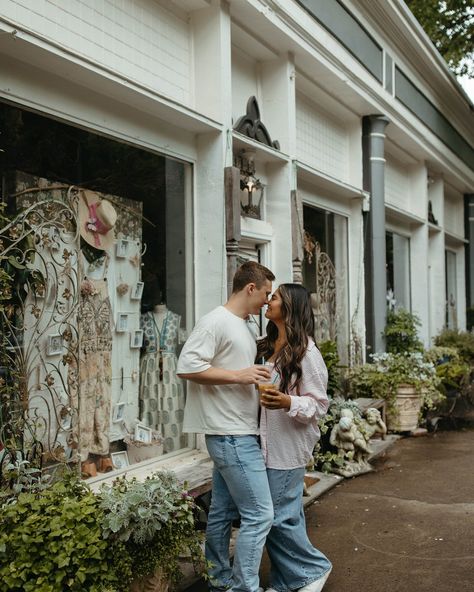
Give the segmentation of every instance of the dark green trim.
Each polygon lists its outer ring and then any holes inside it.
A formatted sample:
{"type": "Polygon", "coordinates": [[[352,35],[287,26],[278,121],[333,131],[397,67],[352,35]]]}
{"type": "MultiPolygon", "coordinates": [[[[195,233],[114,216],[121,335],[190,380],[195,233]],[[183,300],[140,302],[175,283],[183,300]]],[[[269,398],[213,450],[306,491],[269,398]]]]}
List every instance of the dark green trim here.
{"type": "Polygon", "coordinates": [[[297,0],[301,6],[340,42],[381,84],[383,80],[383,54],[382,49],[361,24],[338,0],[297,0]]]}
{"type": "Polygon", "coordinates": [[[384,86],[387,91],[391,94],[393,93],[393,60],[390,55],[385,52],[385,79],[384,86]]]}
{"type": "Polygon", "coordinates": [[[395,72],[395,96],[413,113],[449,148],[468,166],[474,170],[474,149],[461,135],[437,108],[426,98],[396,65],[395,72]]]}

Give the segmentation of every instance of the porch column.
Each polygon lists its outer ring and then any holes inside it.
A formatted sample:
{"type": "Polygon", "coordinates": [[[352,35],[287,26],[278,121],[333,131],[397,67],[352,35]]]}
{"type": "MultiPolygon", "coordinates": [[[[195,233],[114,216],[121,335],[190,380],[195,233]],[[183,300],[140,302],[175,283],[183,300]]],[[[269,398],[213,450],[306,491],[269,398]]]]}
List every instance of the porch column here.
{"type": "MultiPolygon", "coordinates": [[[[469,241],[465,246],[466,299],[466,308],[469,309],[474,307],[474,194],[464,194],[464,216],[465,238],[469,241]]],[[[467,327],[469,331],[472,321],[470,318],[470,314],[468,311],[467,318],[467,327]]]]}
{"type": "Polygon", "coordinates": [[[365,243],[364,247],[365,281],[366,342],[368,353],[372,353],[385,351],[385,340],[382,334],[386,323],[386,260],[384,183],[385,161],[384,155],[385,127],[389,122],[388,118],[382,115],[371,115],[363,117],[362,123],[363,179],[363,188],[370,193],[371,199],[370,211],[364,214],[364,225],[365,243]]]}
{"type": "Polygon", "coordinates": [[[232,283],[235,272],[238,266],[237,261],[237,257],[239,245],[241,238],[241,225],[240,182],[240,170],[235,167],[226,167],[224,170],[225,192],[226,233],[227,276],[227,295],[230,296],[232,289],[232,283]]]}

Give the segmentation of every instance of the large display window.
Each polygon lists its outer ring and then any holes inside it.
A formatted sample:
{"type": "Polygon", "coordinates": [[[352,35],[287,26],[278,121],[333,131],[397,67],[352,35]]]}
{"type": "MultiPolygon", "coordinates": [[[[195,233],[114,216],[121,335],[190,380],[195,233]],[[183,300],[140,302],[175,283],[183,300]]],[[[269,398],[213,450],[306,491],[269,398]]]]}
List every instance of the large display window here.
{"type": "Polygon", "coordinates": [[[77,465],[85,478],[124,468],[138,462],[181,451],[193,444],[182,431],[186,387],[176,375],[176,360],[186,336],[189,297],[188,270],[191,258],[189,165],[0,102],[2,200],[6,203],[10,224],[2,224],[2,271],[11,272],[12,291],[2,304],[1,320],[3,336],[1,367],[0,457],[3,463],[33,456],[43,467],[65,462],[77,465]]]}

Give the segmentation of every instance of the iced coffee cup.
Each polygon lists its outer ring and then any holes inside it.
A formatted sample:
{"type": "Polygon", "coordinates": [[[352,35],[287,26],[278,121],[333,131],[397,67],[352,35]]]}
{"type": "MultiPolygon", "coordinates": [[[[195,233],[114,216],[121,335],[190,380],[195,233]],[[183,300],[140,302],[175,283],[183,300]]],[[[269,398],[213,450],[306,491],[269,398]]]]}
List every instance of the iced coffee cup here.
{"type": "MultiPolygon", "coordinates": [[[[267,390],[276,388],[276,386],[274,382],[270,380],[263,382],[259,382],[257,386],[259,392],[260,400],[262,400],[262,396],[264,395],[267,390]]],[[[269,370],[270,374],[271,376],[274,368],[274,364],[268,362],[263,365],[269,370]]]]}

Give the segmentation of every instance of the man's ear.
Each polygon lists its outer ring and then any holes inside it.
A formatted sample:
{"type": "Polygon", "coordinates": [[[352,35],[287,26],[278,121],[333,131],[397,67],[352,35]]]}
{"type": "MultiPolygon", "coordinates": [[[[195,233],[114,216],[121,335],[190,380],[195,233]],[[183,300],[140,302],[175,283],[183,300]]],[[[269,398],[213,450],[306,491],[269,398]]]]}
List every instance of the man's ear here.
{"type": "Polygon", "coordinates": [[[247,285],[247,290],[248,294],[252,294],[255,290],[256,288],[256,284],[252,282],[247,285]]]}

